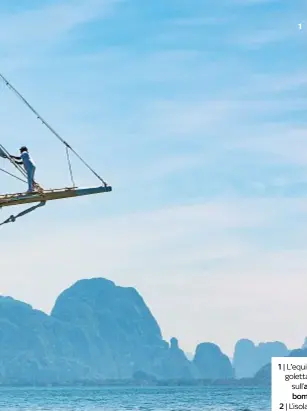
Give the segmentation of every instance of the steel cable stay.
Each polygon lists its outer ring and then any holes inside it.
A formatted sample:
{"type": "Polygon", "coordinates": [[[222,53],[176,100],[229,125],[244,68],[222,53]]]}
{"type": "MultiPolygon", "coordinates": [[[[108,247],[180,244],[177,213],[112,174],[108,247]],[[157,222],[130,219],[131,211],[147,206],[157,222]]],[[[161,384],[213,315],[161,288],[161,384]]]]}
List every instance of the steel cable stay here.
{"type": "Polygon", "coordinates": [[[25,98],[0,72],[0,78],[7,87],[30,109],[42,123],[44,125],[48,128],[51,132],[61,143],[65,145],[67,149],[71,150],[74,154],[103,184],[104,186],[108,185],[100,175],[82,158],[70,144],[63,139],[47,121],[43,118],[25,98]]]}

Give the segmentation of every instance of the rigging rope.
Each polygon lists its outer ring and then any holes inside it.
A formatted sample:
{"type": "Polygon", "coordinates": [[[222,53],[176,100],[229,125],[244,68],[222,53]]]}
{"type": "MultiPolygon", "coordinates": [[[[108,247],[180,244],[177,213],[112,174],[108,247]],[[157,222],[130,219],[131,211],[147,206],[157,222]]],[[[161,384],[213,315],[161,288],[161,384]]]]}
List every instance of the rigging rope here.
{"type": "Polygon", "coordinates": [[[24,180],[7,171],[1,168],[0,167],[0,171],[1,171],[13,177],[14,177],[14,178],[26,183],[26,180],[24,180]]]}
{"type": "Polygon", "coordinates": [[[68,147],[66,147],[66,152],[67,158],[69,169],[71,180],[73,187],[77,187],[75,185],[75,183],[72,170],[70,158],[69,154],[68,147]]]}
{"type": "MultiPolygon", "coordinates": [[[[0,144],[0,151],[1,157],[2,157],[9,160],[18,171],[26,178],[26,172],[23,167],[22,167],[13,160],[8,152],[4,147],[4,146],[0,144]]],[[[23,182],[26,182],[26,180],[24,180],[5,170],[1,168],[0,169],[1,171],[23,182]]]]}
{"type": "Polygon", "coordinates": [[[36,116],[59,140],[65,145],[67,150],[70,149],[79,159],[103,184],[105,186],[107,186],[107,183],[99,176],[97,172],[92,169],[89,165],[60,135],[52,128],[28,102],[10,83],[0,72],[0,77],[7,87],[13,91],[22,101],[36,116]]]}
{"type": "Polygon", "coordinates": [[[13,160],[7,150],[0,144],[0,148],[4,154],[5,154],[7,159],[11,162],[18,171],[25,177],[27,176],[26,171],[18,164],[13,160]]]}

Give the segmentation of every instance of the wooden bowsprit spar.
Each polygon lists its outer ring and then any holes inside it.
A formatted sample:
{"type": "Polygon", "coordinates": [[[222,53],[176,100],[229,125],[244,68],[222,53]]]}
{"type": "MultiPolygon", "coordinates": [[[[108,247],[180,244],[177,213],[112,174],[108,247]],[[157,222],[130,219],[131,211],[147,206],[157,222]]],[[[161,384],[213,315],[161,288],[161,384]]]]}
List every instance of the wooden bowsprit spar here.
{"type": "Polygon", "coordinates": [[[35,192],[32,194],[25,193],[15,194],[0,195],[0,203],[1,207],[5,207],[17,205],[21,205],[27,203],[34,203],[42,200],[47,201],[69,198],[85,196],[102,193],[109,192],[113,189],[109,186],[99,186],[101,187],[85,188],[68,188],[49,190],[44,190],[41,192],[35,192]]]}
{"type": "MultiPolygon", "coordinates": [[[[97,172],[93,170],[85,160],[52,128],[29,103],[12,85],[0,72],[0,79],[35,115],[64,146],[65,146],[67,159],[72,186],[67,188],[46,190],[41,188],[36,182],[35,184],[36,190],[32,193],[24,193],[6,194],[0,195],[0,208],[40,202],[38,204],[27,209],[15,216],[11,216],[0,225],[15,221],[16,219],[25,215],[44,205],[49,201],[62,199],[79,197],[108,192],[112,191],[112,187],[107,184],[100,176],[97,172]],[[70,151],[99,179],[102,185],[88,188],[79,188],[75,185],[70,158],[70,151]]],[[[23,177],[23,179],[7,171],[0,168],[1,171],[23,182],[26,182],[26,171],[12,159],[8,151],[0,143],[0,157],[8,159],[11,163],[23,177]]]]}

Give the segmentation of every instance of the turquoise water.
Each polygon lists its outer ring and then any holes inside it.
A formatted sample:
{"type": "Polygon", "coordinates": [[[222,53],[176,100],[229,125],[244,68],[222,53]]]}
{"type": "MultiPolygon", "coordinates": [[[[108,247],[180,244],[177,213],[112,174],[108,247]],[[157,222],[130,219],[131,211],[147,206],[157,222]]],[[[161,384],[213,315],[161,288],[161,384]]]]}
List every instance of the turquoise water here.
{"type": "Polygon", "coordinates": [[[8,389],[0,388],[0,411],[7,411],[19,410],[32,411],[127,411],[242,411],[246,409],[253,411],[270,410],[270,389],[246,387],[229,388],[225,387],[192,387],[187,388],[181,387],[171,388],[167,387],[151,388],[132,388],[87,388],[59,389],[55,388],[45,389],[18,389],[12,388],[8,389]]]}

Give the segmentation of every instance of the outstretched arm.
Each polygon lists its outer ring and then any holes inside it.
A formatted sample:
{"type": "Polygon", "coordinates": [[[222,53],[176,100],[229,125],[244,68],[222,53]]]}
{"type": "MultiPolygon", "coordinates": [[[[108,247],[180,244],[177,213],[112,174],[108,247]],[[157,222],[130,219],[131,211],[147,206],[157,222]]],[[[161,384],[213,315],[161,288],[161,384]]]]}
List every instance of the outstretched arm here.
{"type": "Polygon", "coordinates": [[[14,162],[19,165],[23,165],[23,161],[22,161],[21,157],[10,155],[10,158],[16,161],[14,161],[14,162]]]}

